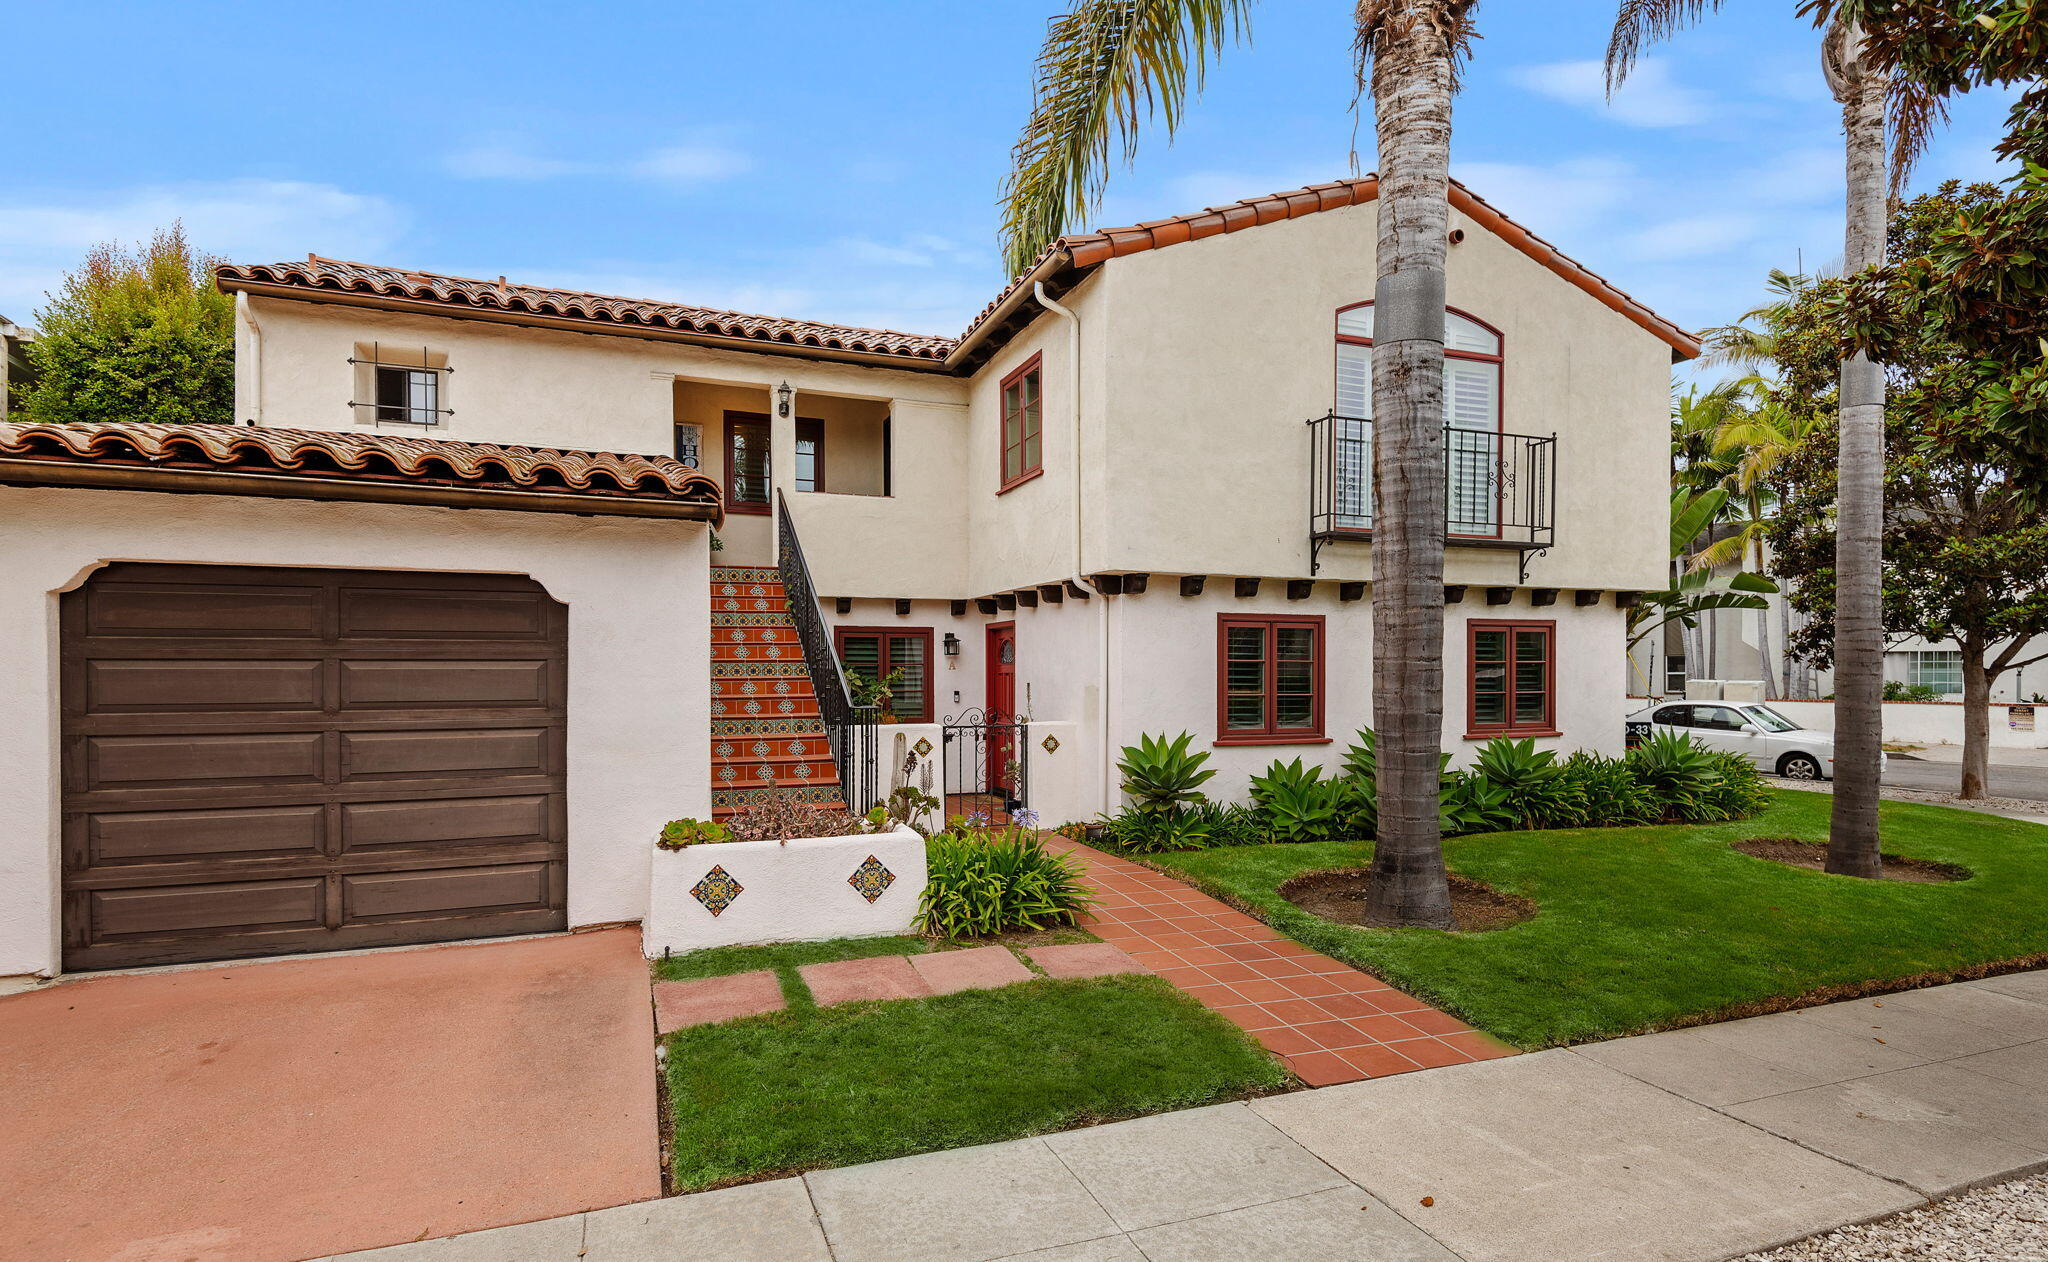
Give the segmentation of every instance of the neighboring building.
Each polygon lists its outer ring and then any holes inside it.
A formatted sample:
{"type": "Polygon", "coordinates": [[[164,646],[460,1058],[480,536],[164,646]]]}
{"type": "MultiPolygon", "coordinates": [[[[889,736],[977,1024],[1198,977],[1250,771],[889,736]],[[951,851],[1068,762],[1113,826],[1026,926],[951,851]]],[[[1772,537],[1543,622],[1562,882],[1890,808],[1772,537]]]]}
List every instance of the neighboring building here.
{"type": "MultiPolygon", "coordinates": [[[[949,797],[1024,800],[1051,822],[1116,808],[1115,751],[1143,733],[1193,731],[1223,772],[1211,787],[1231,798],[1274,756],[1334,763],[1370,713],[1370,388],[1376,182],[1367,177],[1056,242],[957,338],[844,327],[328,260],[222,266],[218,284],[239,296],[237,416],[245,424],[678,455],[724,486],[721,594],[759,599],[763,617],[721,622],[716,640],[719,811],[772,788],[833,800],[835,764],[818,758],[820,727],[832,728],[837,664],[817,660],[828,637],[849,666],[901,668],[880,778],[935,760],[949,797]],[[779,608],[777,514],[787,504],[822,617],[794,590],[788,616],[779,608]],[[788,719],[743,714],[772,678],[788,719]],[[978,724],[984,709],[1032,721],[1028,732],[978,724]]],[[[1529,735],[1550,746],[1619,749],[1624,604],[1663,585],[1670,364],[1697,354],[1696,340],[1456,185],[1448,273],[1446,747],[1462,756],[1493,734],[1529,735]]]]}
{"type": "Polygon", "coordinates": [[[23,406],[25,392],[32,379],[32,370],[26,347],[36,339],[36,330],[19,325],[0,315],[0,421],[4,421],[23,406]]]}

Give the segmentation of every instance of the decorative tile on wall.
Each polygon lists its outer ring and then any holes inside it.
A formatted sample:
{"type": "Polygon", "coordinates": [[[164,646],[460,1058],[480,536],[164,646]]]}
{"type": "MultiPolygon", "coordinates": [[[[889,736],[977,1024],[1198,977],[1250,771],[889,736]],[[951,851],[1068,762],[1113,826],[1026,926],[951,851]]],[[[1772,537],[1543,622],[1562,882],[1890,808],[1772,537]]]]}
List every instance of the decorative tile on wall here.
{"type": "Polygon", "coordinates": [[[875,902],[895,880],[895,875],[884,866],[875,855],[870,854],[848,879],[850,885],[870,903],[875,902]]]}
{"type": "Polygon", "coordinates": [[[720,864],[715,866],[691,888],[690,892],[715,918],[743,893],[743,888],[720,864]]]}
{"type": "Polygon", "coordinates": [[[1041,743],[1041,746],[1048,755],[1055,753],[1060,746],[1060,742],[1055,735],[1048,734],[1041,743]]]}

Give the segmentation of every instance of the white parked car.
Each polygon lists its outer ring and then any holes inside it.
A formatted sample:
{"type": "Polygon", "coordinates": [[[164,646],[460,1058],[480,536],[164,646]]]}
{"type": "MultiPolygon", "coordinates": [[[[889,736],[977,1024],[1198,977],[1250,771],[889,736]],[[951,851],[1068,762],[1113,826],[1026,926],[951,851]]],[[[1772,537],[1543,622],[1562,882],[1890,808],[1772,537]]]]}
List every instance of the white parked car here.
{"type": "Polygon", "coordinates": [[[1706,747],[1743,754],[1762,772],[1793,779],[1832,779],[1834,775],[1834,739],[1831,733],[1802,728],[1765,704],[1704,701],[1674,701],[1655,705],[1627,716],[1631,732],[1669,731],[1681,734],[1706,747]]]}

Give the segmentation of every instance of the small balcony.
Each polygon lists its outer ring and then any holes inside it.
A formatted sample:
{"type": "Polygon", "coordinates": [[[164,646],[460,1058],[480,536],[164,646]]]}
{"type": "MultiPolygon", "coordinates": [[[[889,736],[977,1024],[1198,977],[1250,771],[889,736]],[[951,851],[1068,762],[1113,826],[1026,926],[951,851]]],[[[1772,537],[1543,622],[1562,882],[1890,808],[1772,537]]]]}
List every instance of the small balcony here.
{"type": "MultiPolygon", "coordinates": [[[[1554,545],[1556,438],[1445,426],[1446,536],[1447,546],[1509,549],[1528,555],[1554,545]]],[[[1323,546],[1332,542],[1370,540],[1372,533],[1373,422],[1331,413],[1308,421],[1311,441],[1311,574],[1317,571],[1323,546]]]]}

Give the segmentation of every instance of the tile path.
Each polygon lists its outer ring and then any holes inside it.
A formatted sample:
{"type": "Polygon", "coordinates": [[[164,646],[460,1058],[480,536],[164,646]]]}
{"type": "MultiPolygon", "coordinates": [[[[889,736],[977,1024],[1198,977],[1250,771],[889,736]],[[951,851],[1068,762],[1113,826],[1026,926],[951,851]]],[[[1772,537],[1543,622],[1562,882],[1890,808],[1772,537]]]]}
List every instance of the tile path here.
{"type": "Polygon", "coordinates": [[[1162,873],[1054,835],[1048,844],[1087,862],[1086,882],[1101,901],[1085,927],[1249,1032],[1310,1085],[1320,1086],[1511,1055],[1512,1050],[1451,1016],[1337,960],[1301,946],[1257,920],[1162,873]]]}

